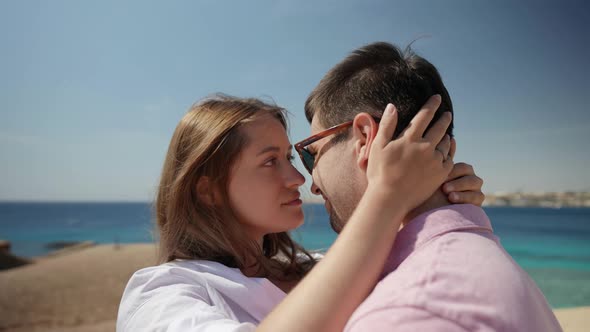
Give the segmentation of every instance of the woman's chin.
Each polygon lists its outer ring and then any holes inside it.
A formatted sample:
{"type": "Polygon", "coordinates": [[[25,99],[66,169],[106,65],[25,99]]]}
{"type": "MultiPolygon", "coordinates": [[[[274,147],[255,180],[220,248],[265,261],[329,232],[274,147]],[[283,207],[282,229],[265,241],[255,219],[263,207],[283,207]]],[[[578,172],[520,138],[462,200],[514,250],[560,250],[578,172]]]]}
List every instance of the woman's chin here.
{"type": "Polygon", "coordinates": [[[293,216],[283,219],[282,225],[280,226],[284,226],[284,228],[278,232],[288,232],[296,229],[303,225],[304,223],[303,213],[301,211],[300,217],[298,217],[294,218],[293,216]]]}

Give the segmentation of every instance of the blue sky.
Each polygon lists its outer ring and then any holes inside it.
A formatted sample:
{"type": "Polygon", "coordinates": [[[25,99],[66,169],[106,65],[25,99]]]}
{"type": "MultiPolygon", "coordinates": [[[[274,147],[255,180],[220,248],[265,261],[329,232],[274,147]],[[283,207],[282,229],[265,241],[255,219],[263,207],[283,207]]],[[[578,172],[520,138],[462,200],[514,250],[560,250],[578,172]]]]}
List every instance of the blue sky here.
{"type": "Polygon", "coordinates": [[[420,37],[413,48],[439,68],[455,105],[455,132],[458,144],[457,160],[470,162],[485,181],[484,192],[590,190],[590,113],[587,100],[590,96],[590,6],[580,1],[168,1],[2,1],[0,9],[0,200],[145,201],[153,198],[165,152],[176,123],[195,100],[218,91],[240,96],[269,97],[292,112],[290,136],[294,142],[310,134],[303,112],[304,100],[326,71],[354,49],[373,41],[387,41],[403,46],[420,37]]]}

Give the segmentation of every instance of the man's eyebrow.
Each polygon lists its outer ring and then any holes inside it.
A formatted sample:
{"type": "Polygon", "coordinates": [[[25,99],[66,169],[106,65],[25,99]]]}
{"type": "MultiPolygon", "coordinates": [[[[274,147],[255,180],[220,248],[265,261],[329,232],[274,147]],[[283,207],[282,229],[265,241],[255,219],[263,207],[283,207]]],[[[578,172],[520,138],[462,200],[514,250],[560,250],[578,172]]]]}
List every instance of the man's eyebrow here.
{"type": "MultiPolygon", "coordinates": [[[[279,147],[275,146],[268,146],[261,150],[257,155],[258,156],[259,156],[266,153],[271,152],[280,152],[281,149],[279,147]]],[[[289,145],[288,148],[289,151],[293,150],[292,149],[292,145],[289,145]]]]}

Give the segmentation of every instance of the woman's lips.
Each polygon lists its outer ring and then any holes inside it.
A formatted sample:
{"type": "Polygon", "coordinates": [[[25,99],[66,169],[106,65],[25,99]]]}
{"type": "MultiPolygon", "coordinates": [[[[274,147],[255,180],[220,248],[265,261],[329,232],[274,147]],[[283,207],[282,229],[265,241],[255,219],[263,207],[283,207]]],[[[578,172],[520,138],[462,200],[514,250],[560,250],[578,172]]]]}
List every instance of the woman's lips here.
{"type": "Polygon", "coordinates": [[[302,200],[298,198],[296,199],[295,199],[291,201],[284,204],[284,205],[293,206],[298,206],[302,204],[302,200]]]}

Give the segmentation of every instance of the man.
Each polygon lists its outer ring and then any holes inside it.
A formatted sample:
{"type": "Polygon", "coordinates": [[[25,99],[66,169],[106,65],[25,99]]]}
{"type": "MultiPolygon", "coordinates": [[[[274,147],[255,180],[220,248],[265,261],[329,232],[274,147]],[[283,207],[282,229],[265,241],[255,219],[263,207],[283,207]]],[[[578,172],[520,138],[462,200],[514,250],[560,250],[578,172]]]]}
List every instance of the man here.
{"type": "MultiPolygon", "coordinates": [[[[531,279],[507,254],[493,233],[489,220],[482,209],[473,205],[451,205],[442,191],[437,191],[425,202],[405,218],[383,272],[383,277],[368,298],[355,312],[346,326],[347,331],[562,331],[545,298],[531,279]]],[[[312,192],[324,197],[332,226],[339,233],[353,212],[367,186],[366,175],[367,155],[376,132],[377,120],[388,103],[394,103],[398,113],[397,136],[431,95],[440,94],[443,100],[433,121],[447,111],[452,113],[453,109],[450,97],[436,68],[426,60],[409,51],[403,52],[391,44],[375,43],[358,49],[329,71],[309,96],[305,106],[306,116],[311,125],[312,135],[325,137],[306,146],[309,140],[296,146],[313,179],[312,192]],[[325,130],[348,121],[353,121],[351,126],[344,130],[326,132],[325,130]]],[[[448,158],[455,156],[456,144],[453,137],[448,158]]],[[[452,124],[447,132],[452,138],[452,124]]]]}

